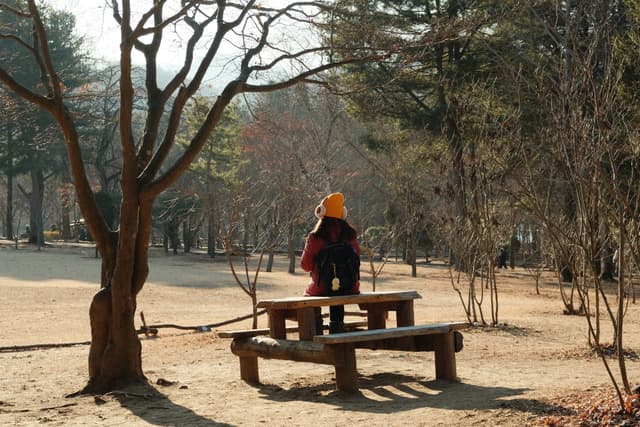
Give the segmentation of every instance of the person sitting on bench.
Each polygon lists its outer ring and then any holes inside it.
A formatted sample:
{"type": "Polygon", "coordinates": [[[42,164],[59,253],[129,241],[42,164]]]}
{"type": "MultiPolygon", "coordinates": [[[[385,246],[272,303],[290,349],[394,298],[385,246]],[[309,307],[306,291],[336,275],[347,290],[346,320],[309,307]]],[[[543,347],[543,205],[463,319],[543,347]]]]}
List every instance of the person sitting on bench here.
{"type": "MultiPolygon", "coordinates": [[[[301,260],[301,268],[310,273],[310,281],[305,291],[305,296],[325,296],[359,294],[359,265],[360,247],[358,243],[357,232],[346,220],[347,210],[344,206],[344,196],[340,193],[332,193],[323,199],[320,204],[316,207],[315,214],[318,220],[314,228],[307,237],[301,260]]],[[[330,307],[330,314],[329,333],[335,333],[344,332],[344,305],[330,307]]],[[[319,327],[323,321],[319,319],[319,327]]],[[[321,327],[317,330],[322,331],[321,327]]]]}

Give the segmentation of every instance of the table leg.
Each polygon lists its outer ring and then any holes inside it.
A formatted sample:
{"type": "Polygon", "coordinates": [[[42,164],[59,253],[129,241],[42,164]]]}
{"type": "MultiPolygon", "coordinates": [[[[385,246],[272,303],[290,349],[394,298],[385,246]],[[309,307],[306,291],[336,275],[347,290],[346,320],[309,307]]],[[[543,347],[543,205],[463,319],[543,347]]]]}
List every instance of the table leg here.
{"type": "Polygon", "coordinates": [[[257,357],[253,356],[239,356],[240,364],[240,371],[241,379],[247,382],[256,384],[259,383],[259,377],[258,362],[257,357]]]}
{"type": "Polygon", "coordinates": [[[334,350],[335,352],[335,360],[336,386],[338,391],[354,392],[358,392],[356,360],[355,349],[354,344],[350,344],[346,344],[336,345],[334,350]]]}
{"type": "Polygon", "coordinates": [[[281,310],[268,310],[269,321],[270,337],[275,338],[286,339],[286,313],[281,310]]]}
{"type": "Polygon", "coordinates": [[[373,306],[368,306],[367,317],[368,329],[386,329],[386,310],[377,308],[373,306]]]}
{"type": "Polygon", "coordinates": [[[312,340],[314,335],[316,335],[317,316],[318,316],[320,309],[319,307],[305,307],[297,310],[297,316],[299,336],[299,340],[312,340]]]}
{"type": "Polygon", "coordinates": [[[415,325],[414,311],[413,300],[403,301],[399,302],[396,312],[397,326],[411,326],[415,325]]]}
{"type": "Polygon", "coordinates": [[[435,356],[436,378],[453,381],[457,381],[456,363],[455,356],[455,350],[454,333],[452,332],[445,334],[436,334],[433,338],[435,350],[435,356]]]}

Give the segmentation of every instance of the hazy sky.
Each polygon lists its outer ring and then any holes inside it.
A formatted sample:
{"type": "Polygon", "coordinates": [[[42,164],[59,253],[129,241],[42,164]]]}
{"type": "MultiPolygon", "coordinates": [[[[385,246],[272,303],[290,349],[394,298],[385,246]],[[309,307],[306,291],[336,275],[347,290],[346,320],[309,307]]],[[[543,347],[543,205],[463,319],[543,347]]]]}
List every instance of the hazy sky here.
{"type": "MultiPolygon", "coordinates": [[[[111,63],[118,62],[120,52],[119,47],[120,37],[119,28],[114,20],[107,0],[46,0],[54,8],[70,11],[76,15],[76,26],[77,34],[85,38],[92,57],[104,60],[111,63]]],[[[209,69],[205,84],[217,87],[222,83],[236,77],[238,55],[242,53],[238,46],[242,47],[242,41],[231,33],[226,39],[216,59],[209,69]]],[[[157,59],[159,67],[169,72],[178,70],[183,63],[185,51],[184,46],[185,40],[180,40],[180,36],[168,30],[164,38],[157,59]]],[[[309,33],[304,29],[296,28],[294,23],[288,22],[272,28],[270,34],[270,41],[275,41],[280,48],[295,50],[313,43],[307,40],[309,33]]],[[[132,1],[132,7],[140,7],[147,11],[150,1],[132,1]]],[[[265,51],[260,56],[260,60],[269,61],[269,55],[280,55],[281,51],[265,51]]],[[[144,64],[143,56],[134,49],[133,54],[134,63],[140,65],[144,64]]],[[[264,0],[264,4],[282,5],[290,0],[264,0]]],[[[262,73],[257,79],[271,80],[268,73],[262,73]]],[[[249,34],[256,29],[248,26],[241,29],[249,34]]],[[[195,56],[203,52],[196,49],[195,56]]],[[[206,47],[201,44],[200,48],[206,47]]]]}
{"type": "MultiPolygon", "coordinates": [[[[113,17],[111,9],[105,0],[45,0],[55,8],[69,11],[76,15],[76,27],[77,33],[85,38],[90,55],[97,59],[103,59],[109,62],[118,62],[120,53],[119,47],[120,39],[120,30],[113,17]]],[[[165,69],[177,69],[181,65],[183,52],[179,45],[168,41],[172,38],[169,36],[164,38],[162,48],[158,54],[158,65],[165,69]]],[[[134,49],[133,54],[134,63],[143,64],[143,55],[134,49]]],[[[144,2],[145,6],[148,6],[148,2],[144,2]]]]}
{"type": "Polygon", "coordinates": [[[106,5],[106,0],[48,0],[47,2],[56,8],[69,11],[75,14],[77,19],[76,25],[78,34],[84,37],[91,48],[91,52],[94,56],[111,61],[117,60],[119,56],[119,30],[111,14],[111,10],[106,5]]]}

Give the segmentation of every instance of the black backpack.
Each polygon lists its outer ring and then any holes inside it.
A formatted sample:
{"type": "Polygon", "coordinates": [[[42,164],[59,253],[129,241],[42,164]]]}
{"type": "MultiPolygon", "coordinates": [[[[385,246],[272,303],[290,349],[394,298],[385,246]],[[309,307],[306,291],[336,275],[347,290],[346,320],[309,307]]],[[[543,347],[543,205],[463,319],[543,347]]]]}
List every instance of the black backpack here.
{"type": "Polygon", "coordinates": [[[359,273],[360,259],[354,248],[349,244],[342,242],[330,243],[319,252],[316,258],[316,262],[318,266],[319,274],[318,286],[325,285],[327,295],[342,295],[351,293],[360,277],[359,273]]]}

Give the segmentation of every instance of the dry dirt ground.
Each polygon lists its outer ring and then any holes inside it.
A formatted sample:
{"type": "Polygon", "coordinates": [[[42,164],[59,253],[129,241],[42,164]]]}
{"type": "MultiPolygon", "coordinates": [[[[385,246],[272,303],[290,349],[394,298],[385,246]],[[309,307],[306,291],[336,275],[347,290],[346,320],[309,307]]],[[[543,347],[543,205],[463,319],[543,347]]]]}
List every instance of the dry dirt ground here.
{"type": "MultiPolygon", "coordinates": [[[[79,426],[92,425],[139,426],[255,426],[361,425],[372,426],[508,426],[543,425],[545,417],[564,416],[555,425],[581,425],[570,421],[574,411],[562,401],[575,392],[597,398],[602,389],[612,389],[601,359],[589,355],[585,318],[565,315],[554,278],[550,274],[542,279],[540,296],[536,294],[533,279],[522,270],[498,272],[500,328],[475,328],[464,332],[465,347],[457,356],[460,384],[434,380],[433,354],[358,350],[360,394],[352,395],[335,392],[332,366],[260,359],[261,386],[249,385],[240,380],[238,359],[229,350],[229,340],[217,338],[216,329],[249,329],[248,319],[203,333],[163,327],[156,338],[142,338],[144,371],[150,387],[117,391],[101,396],[69,398],[64,396],[82,388],[86,381],[89,332],[88,306],[98,286],[99,265],[92,248],[15,249],[6,243],[0,250],[0,426],[21,425],[79,426]],[[57,343],[81,343],[73,346],[12,350],[7,347],[57,343]]],[[[149,281],[138,297],[138,310],[143,312],[148,324],[167,323],[188,326],[214,324],[250,313],[250,300],[235,283],[223,258],[212,260],[203,255],[167,255],[153,251],[149,281]]],[[[377,283],[377,290],[417,290],[423,298],[416,301],[415,311],[417,323],[466,320],[458,298],[451,288],[447,269],[442,264],[420,265],[417,278],[411,278],[409,266],[389,263],[377,283]]],[[[308,277],[302,272],[286,273],[286,260],[278,259],[273,272],[259,274],[259,299],[300,295],[308,277]]],[[[632,351],[640,348],[640,304],[629,306],[626,322],[626,346],[632,351]]],[[[633,359],[626,362],[631,382],[640,380],[640,361],[633,359]]],[[[362,289],[371,290],[371,277],[363,271],[362,289]]],[[[260,316],[259,327],[266,327],[266,317],[260,316]]]]}

